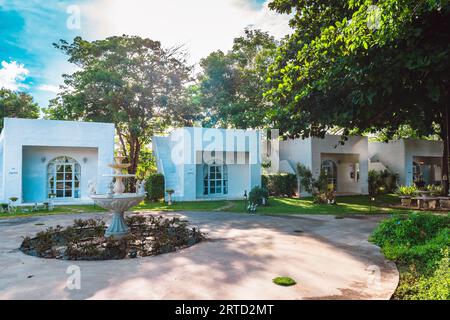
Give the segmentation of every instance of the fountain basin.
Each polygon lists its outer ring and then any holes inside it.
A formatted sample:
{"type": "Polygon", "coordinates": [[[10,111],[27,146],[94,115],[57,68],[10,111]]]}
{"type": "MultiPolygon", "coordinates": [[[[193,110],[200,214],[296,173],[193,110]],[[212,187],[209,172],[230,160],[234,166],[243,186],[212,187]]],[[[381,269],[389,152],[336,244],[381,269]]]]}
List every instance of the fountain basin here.
{"type": "Polygon", "coordinates": [[[107,195],[90,195],[91,199],[98,205],[103,208],[108,210],[113,213],[113,217],[111,223],[105,233],[105,237],[120,238],[128,235],[130,232],[129,228],[126,226],[124,218],[124,212],[130,208],[140,203],[145,198],[145,194],[127,193],[120,194],[115,194],[111,196],[107,195]]]}

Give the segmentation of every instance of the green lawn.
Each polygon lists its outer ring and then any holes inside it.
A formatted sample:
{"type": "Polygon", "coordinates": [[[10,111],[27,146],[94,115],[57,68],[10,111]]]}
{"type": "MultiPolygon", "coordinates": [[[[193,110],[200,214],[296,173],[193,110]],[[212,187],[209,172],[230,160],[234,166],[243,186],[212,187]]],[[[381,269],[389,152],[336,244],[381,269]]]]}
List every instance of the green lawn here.
{"type": "Polygon", "coordinates": [[[73,214],[91,212],[102,212],[106,211],[98,206],[90,205],[71,205],[69,206],[56,206],[53,211],[44,210],[40,210],[36,212],[22,212],[20,209],[31,210],[31,207],[18,208],[16,213],[0,213],[0,218],[24,217],[41,216],[50,215],[69,214],[73,214]]]}
{"type": "MultiPolygon", "coordinates": [[[[299,199],[272,197],[269,201],[269,205],[264,207],[260,206],[257,210],[257,214],[331,214],[335,215],[344,214],[390,213],[410,213],[411,210],[389,208],[389,204],[395,204],[400,202],[397,196],[393,195],[384,195],[375,198],[375,201],[371,201],[369,196],[345,196],[337,198],[338,205],[314,204],[312,198],[305,198],[299,199]]],[[[131,209],[134,211],[220,211],[242,213],[246,212],[244,201],[198,201],[196,202],[177,202],[170,206],[162,202],[143,202],[131,209]]],[[[97,206],[89,205],[82,205],[78,206],[57,206],[53,212],[44,211],[8,214],[0,214],[0,218],[19,217],[26,217],[39,215],[72,214],[86,212],[99,212],[106,211],[97,206]]]]}

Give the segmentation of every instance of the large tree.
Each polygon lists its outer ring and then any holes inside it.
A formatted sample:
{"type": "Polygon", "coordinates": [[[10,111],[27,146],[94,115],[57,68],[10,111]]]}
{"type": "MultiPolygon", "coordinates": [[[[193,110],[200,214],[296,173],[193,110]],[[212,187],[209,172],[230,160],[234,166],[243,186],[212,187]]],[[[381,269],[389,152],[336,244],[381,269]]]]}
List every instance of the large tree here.
{"type": "Polygon", "coordinates": [[[128,157],[131,164],[128,172],[135,173],[138,165],[140,151],[150,140],[152,135],[162,131],[166,126],[185,122],[185,116],[191,116],[187,110],[185,86],[190,80],[190,70],[185,61],[183,52],[180,48],[164,49],[159,42],[134,36],[111,37],[101,40],[90,42],[78,37],[70,44],[62,40],[54,46],[69,56],[69,62],[73,63],[80,69],[72,74],[64,76],[64,84],[62,92],[52,101],[46,111],[48,118],[108,122],[114,122],[122,151],[128,157]]]}
{"type": "MultiPolygon", "coordinates": [[[[448,1],[429,0],[423,1],[393,0],[301,1],[276,0],[269,4],[271,8],[283,13],[295,12],[291,24],[297,31],[286,39],[279,51],[269,76],[271,87],[266,96],[283,107],[271,110],[269,115],[287,136],[323,136],[331,127],[338,126],[344,128],[344,135],[354,132],[374,132],[383,131],[387,140],[407,125],[419,135],[438,134],[444,142],[444,159],[448,158],[448,124],[450,61],[450,6],[448,1]]],[[[443,165],[443,175],[448,176],[448,165],[443,165]]]]}
{"type": "Polygon", "coordinates": [[[39,113],[40,109],[37,103],[34,101],[32,96],[26,93],[22,92],[15,92],[1,87],[0,92],[0,132],[3,128],[3,121],[5,117],[19,118],[28,118],[35,119],[39,117],[39,113]]]}
{"type": "Polygon", "coordinates": [[[260,30],[246,29],[244,36],[235,38],[232,49],[226,53],[219,51],[213,52],[207,57],[201,60],[202,71],[199,77],[198,94],[197,98],[204,111],[204,126],[217,126],[240,128],[252,128],[264,126],[265,114],[268,104],[264,98],[263,93],[267,87],[265,82],[268,67],[273,61],[277,44],[274,38],[267,33],[260,30]]]}

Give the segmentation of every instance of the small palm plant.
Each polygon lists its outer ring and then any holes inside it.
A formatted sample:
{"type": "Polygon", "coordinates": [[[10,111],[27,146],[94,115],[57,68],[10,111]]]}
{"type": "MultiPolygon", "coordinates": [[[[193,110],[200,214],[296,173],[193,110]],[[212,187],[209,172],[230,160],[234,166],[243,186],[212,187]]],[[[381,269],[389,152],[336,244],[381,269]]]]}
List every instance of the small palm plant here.
{"type": "Polygon", "coordinates": [[[172,189],[167,189],[166,192],[168,195],[168,204],[169,206],[172,205],[172,195],[175,191],[172,189]]]}

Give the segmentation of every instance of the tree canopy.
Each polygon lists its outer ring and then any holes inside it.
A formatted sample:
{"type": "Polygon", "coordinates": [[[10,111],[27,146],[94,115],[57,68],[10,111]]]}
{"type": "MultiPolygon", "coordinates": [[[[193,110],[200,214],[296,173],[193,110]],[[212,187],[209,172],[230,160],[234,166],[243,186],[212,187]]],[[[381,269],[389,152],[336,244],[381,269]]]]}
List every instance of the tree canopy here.
{"type": "Polygon", "coordinates": [[[15,92],[8,89],[2,88],[0,91],[0,132],[3,128],[4,120],[5,117],[18,118],[28,118],[35,119],[39,117],[40,113],[39,114],[40,109],[37,103],[33,100],[32,96],[27,93],[21,92],[15,92]]]}
{"type": "Polygon", "coordinates": [[[268,82],[272,88],[265,94],[281,108],[272,108],[269,114],[284,134],[292,136],[323,135],[330,127],[337,126],[344,128],[346,133],[363,131],[376,132],[382,130],[391,138],[402,125],[407,125],[422,135],[437,133],[443,138],[446,119],[443,115],[448,101],[450,34],[444,30],[449,30],[449,1],[435,1],[383,0],[375,2],[367,0],[327,1],[297,1],[278,0],[270,2],[270,7],[280,12],[295,12],[291,24],[295,29],[295,33],[286,39],[278,52],[276,60],[270,70],[268,82]]]}
{"type": "Polygon", "coordinates": [[[48,118],[108,122],[114,123],[122,150],[131,162],[130,172],[136,172],[140,151],[150,140],[152,135],[161,131],[169,125],[174,125],[191,121],[193,112],[188,111],[187,96],[185,86],[191,80],[190,67],[186,64],[183,51],[179,48],[164,49],[159,42],[134,36],[123,35],[90,42],[76,36],[72,44],[62,40],[54,46],[69,56],[69,62],[74,63],[79,69],[71,75],[64,75],[64,84],[62,92],[51,102],[46,114],[48,118]]]}
{"type": "Polygon", "coordinates": [[[369,0],[326,1],[302,0],[298,1],[274,0],[268,5],[279,12],[295,12],[290,24],[296,31],[284,41],[270,70],[268,81],[271,87],[266,93],[267,97],[282,108],[271,109],[268,115],[278,126],[283,134],[290,136],[322,136],[333,126],[343,127],[343,136],[359,132],[381,132],[386,140],[393,138],[407,128],[417,136],[438,135],[444,141],[443,162],[443,184],[448,194],[448,129],[450,125],[449,109],[450,45],[450,5],[448,0],[381,0],[376,2],[369,0]]]}
{"type": "Polygon", "coordinates": [[[265,112],[269,105],[263,96],[266,86],[265,80],[268,66],[272,63],[277,44],[274,38],[267,33],[260,30],[246,29],[243,36],[235,38],[232,49],[226,53],[218,51],[212,53],[201,61],[202,72],[199,77],[198,92],[199,103],[204,111],[204,126],[217,126],[239,128],[255,128],[263,126],[265,122],[265,112]]]}

